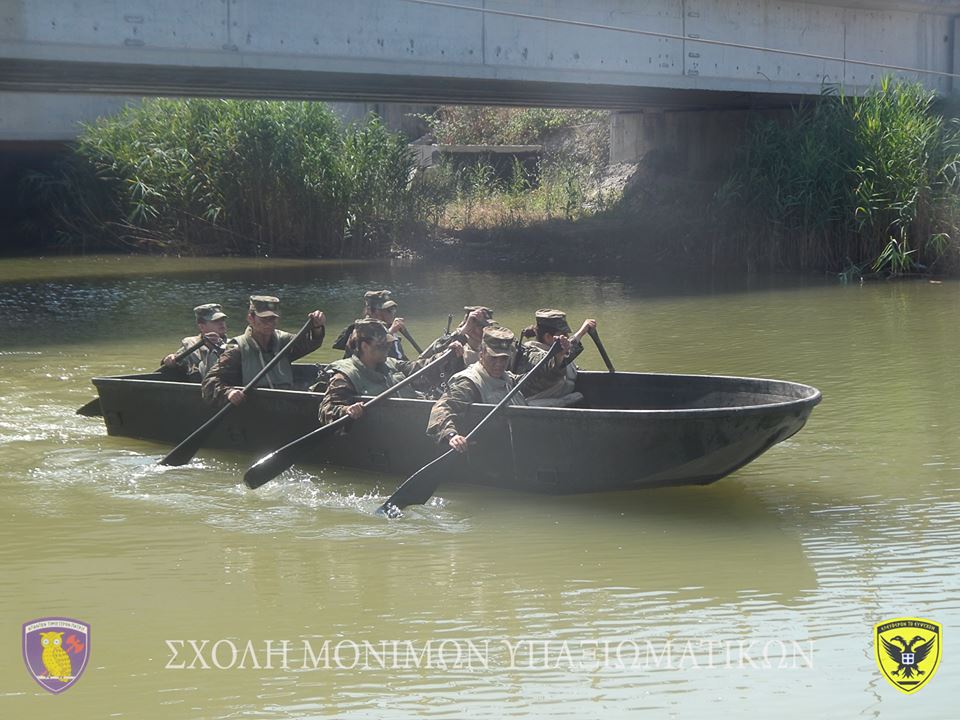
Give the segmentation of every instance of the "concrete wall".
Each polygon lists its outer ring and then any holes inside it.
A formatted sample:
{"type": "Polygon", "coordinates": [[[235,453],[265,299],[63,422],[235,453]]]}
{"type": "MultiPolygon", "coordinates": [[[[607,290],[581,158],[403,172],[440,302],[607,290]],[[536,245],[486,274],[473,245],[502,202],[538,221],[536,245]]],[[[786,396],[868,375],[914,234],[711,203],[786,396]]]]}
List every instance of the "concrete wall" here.
{"type": "Polygon", "coordinates": [[[80,130],[80,124],[94,122],[98,117],[115,113],[129,102],[137,102],[136,98],[117,96],[102,96],[83,94],[48,94],[0,92],[0,141],[72,141],[80,130]]]}

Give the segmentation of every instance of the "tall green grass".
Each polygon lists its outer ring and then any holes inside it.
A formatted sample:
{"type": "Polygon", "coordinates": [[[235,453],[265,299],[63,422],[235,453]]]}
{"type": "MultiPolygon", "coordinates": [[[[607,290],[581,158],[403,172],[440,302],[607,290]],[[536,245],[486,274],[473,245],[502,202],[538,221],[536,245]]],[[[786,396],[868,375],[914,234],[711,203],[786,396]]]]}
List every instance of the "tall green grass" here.
{"type": "Polygon", "coordinates": [[[344,129],[330,110],[320,103],[263,101],[150,99],[85,128],[69,161],[56,174],[31,177],[31,188],[47,198],[61,241],[74,246],[101,247],[106,244],[176,253],[302,256],[371,256],[384,252],[407,222],[411,202],[408,183],[413,161],[404,138],[386,131],[378,119],[344,129]]]}
{"type": "Polygon", "coordinates": [[[847,275],[868,272],[894,276],[957,263],[960,173],[960,127],[955,120],[947,120],[935,110],[935,93],[917,84],[886,80],[862,97],[846,97],[835,88],[827,88],[817,102],[796,109],[789,118],[759,122],[753,127],[736,171],[717,193],[720,206],[726,210],[727,229],[731,231],[727,249],[734,255],[745,256],[749,264],[777,267],[830,269],[847,275]]]}

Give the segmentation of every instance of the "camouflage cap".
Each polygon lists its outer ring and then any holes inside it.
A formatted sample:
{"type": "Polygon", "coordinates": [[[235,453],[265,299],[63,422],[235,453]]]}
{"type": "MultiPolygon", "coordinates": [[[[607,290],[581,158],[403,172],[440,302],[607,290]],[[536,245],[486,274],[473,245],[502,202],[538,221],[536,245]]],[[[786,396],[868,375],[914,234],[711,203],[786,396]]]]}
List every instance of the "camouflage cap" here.
{"type": "Polygon", "coordinates": [[[473,311],[481,311],[485,317],[481,322],[481,327],[484,327],[492,323],[493,314],[493,310],[485,306],[464,306],[464,311],[468,317],[473,311]]]}
{"type": "Polygon", "coordinates": [[[391,343],[395,341],[395,336],[389,333],[386,325],[379,320],[368,318],[359,319],[354,322],[354,332],[356,333],[358,340],[370,340],[377,342],[391,343]]]}
{"type": "Polygon", "coordinates": [[[220,304],[212,303],[195,306],[194,311],[197,323],[206,323],[229,317],[223,312],[220,304]]]}
{"type": "Polygon", "coordinates": [[[540,309],[535,312],[536,323],[539,328],[553,334],[564,334],[572,332],[571,328],[567,322],[565,313],[559,310],[553,309],[540,309]]]}
{"type": "Polygon", "coordinates": [[[249,311],[259,317],[280,317],[279,308],[280,299],[272,296],[254,295],[249,298],[250,302],[249,311]]]}
{"type": "Polygon", "coordinates": [[[482,345],[488,355],[496,357],[511,356],[515,351],[514,343],[515,339],[515,335],[510,329],[497,325],[490,325],[484,328],[483,335],[482,345]]]}
{"type": "Polygon", "coordinates": [[[387,290],[381,290],[377,291],[367,291],[364,295],[365,306],[373,310],[390,309],[398,305],[391,297],[391,292],[387,290]]]}

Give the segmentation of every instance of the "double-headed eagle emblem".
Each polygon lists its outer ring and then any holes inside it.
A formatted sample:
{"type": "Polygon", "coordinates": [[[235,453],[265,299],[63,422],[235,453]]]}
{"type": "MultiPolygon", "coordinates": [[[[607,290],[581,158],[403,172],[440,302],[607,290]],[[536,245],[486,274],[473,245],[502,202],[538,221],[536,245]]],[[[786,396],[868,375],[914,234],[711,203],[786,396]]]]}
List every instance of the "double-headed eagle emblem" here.
{"type": "Polygon", "coordinates": [[[939,665],[941,657],[942,627],[933,621],[915,618],[899,618],[885,621],[875,626],[875,652],[878,664],[885,677],[898,689],[905,693],[913,693],[930,680],[939,665]]]}

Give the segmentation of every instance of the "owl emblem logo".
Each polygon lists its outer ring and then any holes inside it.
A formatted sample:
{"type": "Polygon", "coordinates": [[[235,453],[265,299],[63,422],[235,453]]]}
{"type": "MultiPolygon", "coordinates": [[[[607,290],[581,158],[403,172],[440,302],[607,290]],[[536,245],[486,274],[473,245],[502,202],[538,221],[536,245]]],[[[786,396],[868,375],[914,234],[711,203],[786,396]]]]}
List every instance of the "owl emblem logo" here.
{"type": "Polygon", "coordinates": [[[29,673],[40,686],[51,693],[60,693],[72,686],[84,672],[90,655],[90,625],[78,620],[59,617],[48,617],[30,621],[23,625],[23,657],[29,673]]]}
{"type": "Polygon", "coordinates": [[[942,657],[942,626],[934,621],[917,618],[899,618],[885,621],[875,626],[875,656],[881,672],[887,680],[903,693],[912,694],[929,682],[938,668],[942,657]]]}

